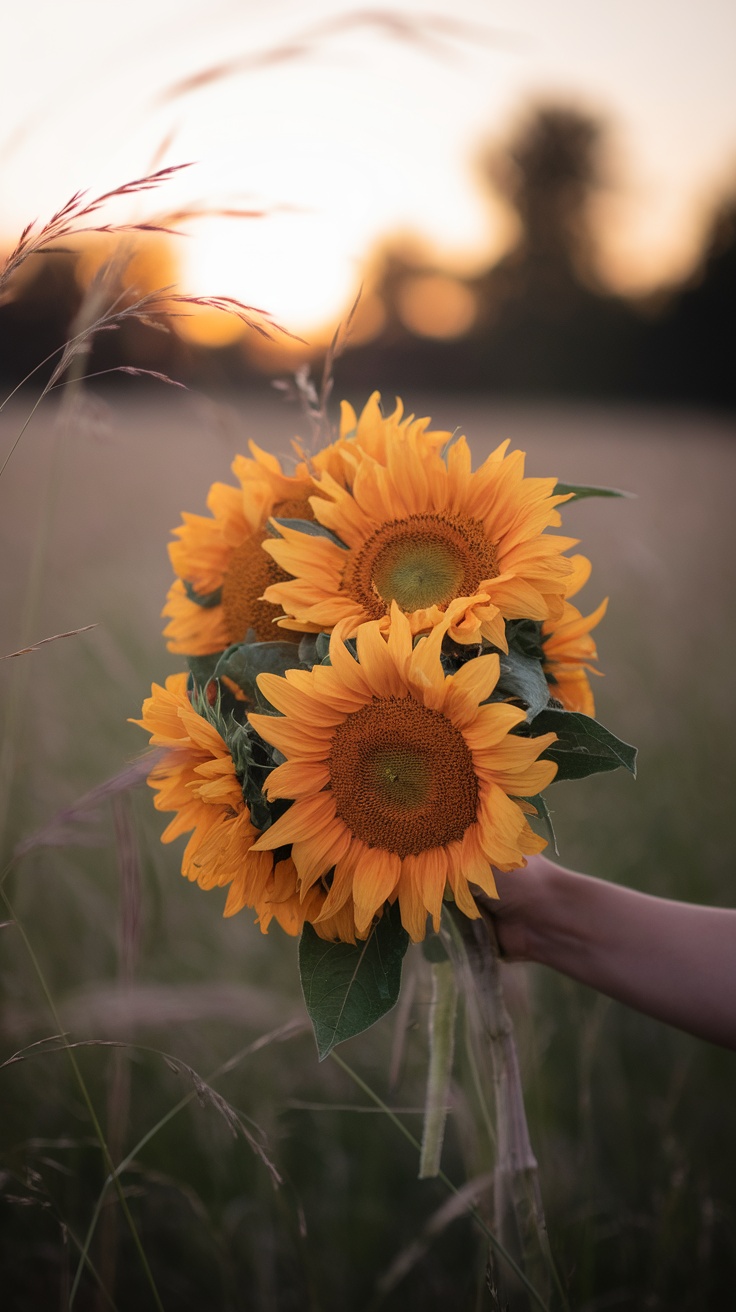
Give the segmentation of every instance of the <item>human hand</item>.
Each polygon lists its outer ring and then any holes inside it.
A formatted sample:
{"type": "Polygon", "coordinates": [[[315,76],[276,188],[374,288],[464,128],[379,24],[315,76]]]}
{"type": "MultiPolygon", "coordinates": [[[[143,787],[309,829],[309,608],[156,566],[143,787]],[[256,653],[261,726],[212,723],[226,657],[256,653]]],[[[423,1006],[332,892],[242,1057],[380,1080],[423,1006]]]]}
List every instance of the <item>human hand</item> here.
{"type": "Polygon", "coordinates": [[[542,911],[550,871],[556,867],[544,856],[531,856],[526,867],[511,872],[493,871],[498,895],[497,899],[489,897],[479,889],[474,890],[475,899],[483,916],[493,931],[504,959],[518,961],[535,960],[535,926],[542,911]]]}

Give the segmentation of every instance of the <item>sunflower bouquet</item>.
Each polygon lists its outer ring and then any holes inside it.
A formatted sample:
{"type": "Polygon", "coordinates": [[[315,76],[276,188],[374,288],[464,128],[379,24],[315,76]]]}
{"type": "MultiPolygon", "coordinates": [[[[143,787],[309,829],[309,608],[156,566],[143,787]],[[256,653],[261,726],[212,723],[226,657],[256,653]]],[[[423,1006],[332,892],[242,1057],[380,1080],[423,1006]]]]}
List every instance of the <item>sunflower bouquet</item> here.
{"type": "MultiPolygon", "coordinates": [[[[162,836],[165,843],[189,832],[181,873],[204,888],[226,887],[225,916],[250,908],[264,934],[274,922],[299,941],[300,975],[321,1058],[392,1009],[400,993],[402,961],[410,942],[422,942],[433,971],[429,1071],[421,1175],[437,1175],[452,1057],[457,979],[484,1000],[479,1046],[492,1051],[499,1134],[527,1187],[535,1164],[528,1142],[513,1041],[479,897],[495,898],[494,870],[520,870],[554,838],[544,791],[552,782],[635,764],[635,751],[597,723],[590,680],[598,656],[591,633],[606,611],[606,600],[586,617],[571,602],[592,569],[573,538],[551,531],[561,527],[560,506],[578,497],[620,493],[524,476],[524,454],[503,443],[474,471],[467,440],[396,409],[385,417],[376,392],[359,415],[343,401],[339,433],[312,454],[296,439],[293,473],[255,444],[231,466],[238,484],[211,486],[206,516],[185,513],[169,549],[175,576],[163,611],[169,650],[186,658],[188,669],[153,687],[139,722],[159,751],[149,777],[158,810],[175,813],[162,836]]],[[[545,1232],[537,1190],[510,1199],[517,1216],[536,1218],[537,1249],[545,1232]]],[[[496,1218],[509,1206],[496,1196],[496,1218]]]]}
{"type": "Polygon", "coordinates": [[[264,933],[274,920],[290,935],[301,935],[301,974],[321,1056],[391,1008],[398,997],[402,957],[409,943],[439,933],[443,904],[472,921],[480,916],[476,892],[495,897],[493,869],[514,870],[544,848],[552,832],[543,792],[552,782],[633,763],[633,752],[595,721],[590,679],[597,653],[591,634],[607,604],[584,617],[570,600],[590,576],[589,560],[569,553],[577,540],[556,533],[563,502],[605,491],[524,476],[524,453],[501,445],[474,471],[468,441],[396,409],[385,417],[376,392],[359,415],[343,401],[338,437],[310,456],[297,440],[294,472],[254,444],[231,465],[238,485],[213,484],[207,497],[208,516],[185,513],[168,551],[176,576],[164,605],[168,650],[187,657],[188,671],[174,674],[145,701],[140,723],[160,752],[149,776],[158,810],[176,813],[161,837],[165,843],[189,832],[181,873],[204,888],[227,887],[226,917],[250,907],[264,933]]]}

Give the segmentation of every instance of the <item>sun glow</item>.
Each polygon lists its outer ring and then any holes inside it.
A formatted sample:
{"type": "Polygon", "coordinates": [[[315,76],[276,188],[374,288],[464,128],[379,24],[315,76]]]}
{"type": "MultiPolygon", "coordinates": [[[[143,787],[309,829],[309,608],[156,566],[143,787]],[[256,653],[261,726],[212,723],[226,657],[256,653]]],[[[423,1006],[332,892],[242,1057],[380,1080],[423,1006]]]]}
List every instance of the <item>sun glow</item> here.
{"type": "MultiPolygon", "coordinates": [[[[329,217],[292,213],[271,215],[261,220],[210,220],[197,224],[197,240],[180,249],[180,280],[193,295],[226,294],[264,311],[287,330],[307,337],[319,324],[339,318],[359,282],[359,273],[343,235],[329,217]]],[[[181,334],[212,342],[209,331],[221,331],[217,320],[199,316],[178,325],[181,334]]]]}
{"type": "MultiPolygon", "coordinates": [[[[438,252],[437,266],[457,272],[463,253],[492,260],[504,243],[490,194],[481,195],[471,168],[482,139],[501,145],[519,106],[544,94],[589,106],[623,125],[616,180],[623,184],[604,214],[602,251],[613,282],[628,289],[653,283],[686,266],[697,250],[698,221],[693,202],[717,191],[733,141],[732,8],[723,6],[704,23],[698,12],[681,7],[675,20],[664,0],[643,7],[626,0],[606,13],[570,0],[574,23],[560,25],[554,7],[537,1],[485,39],[486,6],[479,0],[463,0],[452,8],[458,34],[427,40],[414,2],[398,5],[397,17],[418,19],[416,38],[400,40],[376,10],[337,16],[321,4],[309,9],[320,35],[312,38],[294,8],[280,13],[249,1],[214,16],[195,0],[187,4],[185,22],[176,0],[128,0],[122,34],[88,21],[90,0],[71,0],[65,7],[45,5],[43,43],[20,11],[8,15],[6,40],[17,56],[7,64],[5,90],[14,115],[0,134],[4,183],[0,229],[9,248],[32,216],[49,217],[79,188],[98,193],[164,164],[198,161],[165,195],[134,199],[131,217],[138,221],[171,207],[271,209],[263,219],[198,219],[178,246],[181,291],[203,296],[228,295],[265,309],[293,332],[316,341],[344,314],[386,233],[409,232],[438,252]],[[94,112],[104,97],[109,113],[94,112]],[[666,58],[660,39],[668,31],[666,58]]],[[[414,288],[404,312],[414,328],[431,336],[460,335],[470,310],[453,289],[429,316],[419,304],[427,286],[414,288]]],[[[204,313],[178,324],[188,340],[224,345],[240,332],[238,323],[204,313]]],[[[376,301],[362,328],[371,337],[381,316],[376,301]]]]}

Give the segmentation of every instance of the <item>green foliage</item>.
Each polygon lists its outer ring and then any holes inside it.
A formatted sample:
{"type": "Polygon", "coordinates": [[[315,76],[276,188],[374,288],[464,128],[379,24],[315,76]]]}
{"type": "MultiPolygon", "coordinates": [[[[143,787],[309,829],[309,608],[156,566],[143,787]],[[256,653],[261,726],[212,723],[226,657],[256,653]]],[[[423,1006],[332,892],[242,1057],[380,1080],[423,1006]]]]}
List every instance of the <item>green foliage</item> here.
{"type": "Polygon", "coordinates": [[[316,521],[307,521],[299,519],[281,518],[274,518],[271,523],[278,528],[284,527],[314,537],[324,537],[345,550],[345,543],[331,531],[316,521]]]}
{"type": "Polygon", "coordinates": [[[272,749],[265,745],[250,724],[238,722],[231,714],[225,721],[221,731],[233,758],[236,772],[241,783],[244,800],[249,809],[253,824],[260,830],[265,830],[273,823],[281,809],[280,803],[274,811],[274,805],[268,802],[263,791],[263,785],[266,774],[277,764],[272,749]]]}
{"type": "MultiPolygon", "coordinates": [[[[466,662],[490,651],[498,653],[500,664],[500,677],[488,701],[500,701],[512,698],[521,702],[527,710],[527,719],[531,720],[550,704],[550,689],[542,667],[543,651],[541,640],[541,624],[532,620],[507,621],[506,634],[509,651],[505,653],[487,644],[459,645],[446,638],[443,644],[441,659],[444,673],[451,676],[466,662]]],[[[415,642],[424,640],[420,636],[415,642]]]]}
{"type": "Polygon", "coordinates": [[[315,650],[317,659],[321,664],[331,664],[329,654],[330,640],[329,635],[325,633],[321,633],[316,636],[315,650]]]}
{"type": "Polygon", "coordinates": [[[251,707],[256,705],[268,714],[273,709],[263,697],[257,686],[258,675],[268,672],[281,676],[289,669],[299,667],[302,663],[299,653],[299,646],[291,641],[282,641],[244,643],[231,646],[220,657],[214,672],[216,678],[228,677],[239,687],[251,707]]]}
{"type": "MultiPolygon", "coordinates": [[[[550,812],[545,796],[541,793],[523,800],[529,801],[537,810],[537,823],[552,846],[555,856],[560,855],[550,812]]],[[[535,817],[531,817],[533,824],[535,817]]]]}
{"type": "Polygon", "coordinates": [[[327,633],[322,632],[317,634],[311,633],[304,634],[299,644],[298,650],[301,663],[310,668],[318,664],[330,664],[329,653],[329,645],[330,639],[327,633]]]}
{"type": "Polygon", "coordinates": [[[402,962],[409,943],[408,935],[401,925],[398,907],[389,905],[366,941],[354,945],[340,942],[334,943],[323,940],[309,924],[305,925],[299,947],[299,967],[305,1002],[314,1030],[320,1060],[324,1059],[336,1045],[367,1029],[394,1007],[400,992],[402,962]]]}
{"type": "Polygon", "coordinates": [[[233,645],[220,655],[190,659],[190,691],[193,695],[193,704],[200,714],[212,724],[228,747],[254,825],[261,830],[269,828],[283,811],[284,804],[279,801],[271,804],[264,795],[263,786],[267,774],[285,759],[274,748],[265,742],[247,720],[245,710],[255,704],[265,713],[278,714],[260,693],[255,682],[258,674],[265,671],[282,674],[284,670],[300,664],[296,644],[274,642],[233,645]],[[233,679],[245,694],[247,701],[238,700],[221,680],[224,676],[233,679]]]}
{"type": "Polygon", "coordinates": [[[192,682],[199,691],[203,692],[210,680],[226,677],[238,686],[250,707],[257,705],[267,713],[273,709],[264,700],[257,687],[257,678],[260,673],[268,672],[283,676],[287,669],[301,666],[305,663],[301,655],[301,644],[283,640],[270,642],[246,642],[231,645],[225,651],[203,656],[187,657],[192,682]]]}
{"type": "Polygon", "coordinates": [[[635,494],[625,491],[611,488],[596,486],[576,485],[558,482],[555,487],[553,495],[566,495],[571,494],[570,500],[579,500],[593,497],[616,498],[633,498],[635,494]]]}
{"type": "Polygon", "coordinates": [[[429,932],[421,944],[422,954],[427,961],[431,963],[441,963],[449,960],[449,955],[440,935],[429,932]]]}
{"type": "Polygon", "coordinates": [[[542,622],[528,619],[506,621],[506,636],[510,651],[513,649],[528,657],[542,661],[544,655],[544,649],[542,637],[542,622]]]}
{"type": "Polygon", "coordinates": [[[543,755],[558,764],[558,772],[555,781],[585,778],[590,775],[623,767],[635,776],[637,749],[619,739],[597,721],[580,713],[548,708],[536,716],[529,726],[533,735],[554,732],[558,738],[543,755]]]}
{"type": "Polygon", "coordinates": [[[494,699],[513,697],[521,701],[527,708],[527,720],[532,721],[548,705],[550,694],[548,684],[539,659],[526,655],[516,648],[510,646],[508,654],[499,653],[500,665],[500,677],[493,695],[494,699]]]}
{"type": "Polygon", "coordinates": [[[214,676],[221,654],[220,652],[203,656],[191,656],[186,658],[190,674],[188,692],[191,697],[195,689],[199,692],[203,692],[210,680],[214,676]]]}
{"type": "Polygon", "coordinates": [[[222,589],[218,588],[211,592],[206,594],[201,594],[197,592],[189,581],[184,580],[184,588],[188,599],[199,606],[205,609],[210,609],[221,604],[222,598],[222,589]]]}

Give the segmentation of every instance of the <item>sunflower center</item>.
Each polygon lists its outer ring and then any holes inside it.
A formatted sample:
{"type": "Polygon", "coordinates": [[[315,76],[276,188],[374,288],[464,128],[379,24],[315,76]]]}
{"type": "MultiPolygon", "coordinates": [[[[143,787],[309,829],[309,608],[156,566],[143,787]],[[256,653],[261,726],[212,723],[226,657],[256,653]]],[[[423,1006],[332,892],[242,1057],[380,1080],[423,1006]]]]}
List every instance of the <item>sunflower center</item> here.
{"type": "Polygon", "coordinates": [[[482,580],[495,577],[498,573],[495,548],[480,521],[460,515],[426,513],[413,515],[383,524],[349,560],[344,574],[344,586],[364,607],[372,618],[379,618],[389,610],[392,601],[396,601],[403,612],[409,613],[436,605],[444,608],[454,597],[473,595],[482,580]]]}
{"type": "Polygon", "coordinates": [[[370,847],[382,848],[404,857],[460,840],[468,827],[475,822],[478,802],[478,786],[471,753],[461,733],[446,716],[408,697],[377,699],[347,717],[334,733],[329,758],[330,778],[338,815],[356,837],[370,847]]]}
{"type": "Polygon", "coordinates": [[[302,634],[275,627],[274,620],[283,613],[279,607],[260,599],[264,590],[272,584],[284,581],[288,576],[262,548],[264,534],[260,532],[250,536],[233,551],[222,585],[222,604],[229,644],[243,642],[249,629],[254,629],[258,641],[284,640],[298,642],[302,634]]]}

